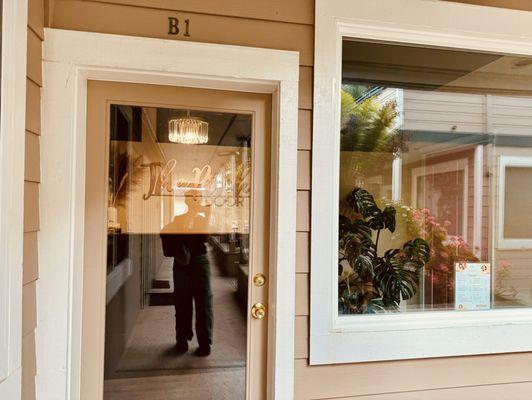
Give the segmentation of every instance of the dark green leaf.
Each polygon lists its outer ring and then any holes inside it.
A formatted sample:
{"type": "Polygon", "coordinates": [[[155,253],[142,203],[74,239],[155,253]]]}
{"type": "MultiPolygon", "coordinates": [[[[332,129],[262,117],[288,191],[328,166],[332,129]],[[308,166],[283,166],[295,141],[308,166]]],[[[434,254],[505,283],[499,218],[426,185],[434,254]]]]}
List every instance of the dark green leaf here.
{"type": "Polygon", "coordinates": [[[347,201],[350,206],[354,208],[355,212],[359,213],[365,218],[370,218],[380,213],[380,210],[376,204],[374,197],[370,193],[363,189],[357,188],[352,191],[347,197],[347,201]]]}

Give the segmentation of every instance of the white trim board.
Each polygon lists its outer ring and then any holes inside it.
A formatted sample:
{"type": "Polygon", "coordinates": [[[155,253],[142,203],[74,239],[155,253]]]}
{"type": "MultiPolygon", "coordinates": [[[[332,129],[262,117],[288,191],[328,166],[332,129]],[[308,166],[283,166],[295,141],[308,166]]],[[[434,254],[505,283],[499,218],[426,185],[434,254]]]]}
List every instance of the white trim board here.
{"type": "Polygon", "coordinates": [[[270,289],[268,399],[293,399],[294,359],[295,268],[298,88],[299,56],[294,52],[267,49],[144,38],[50,29],[46,29],[43,52],[44,64],[43,116],[42,161],[40,264],[38,363],[40,367],[37,391],[39,398],[77,399],[80,395],[82,288],[86,110],[87,80],[101,80],[268,93],[273,94],[272,153],[272,177],[270,263],[271,278],[270,289]]]}
{"type": "Polygon", "coordinates": [[[26,0],[4,0],[2,4],[2,31],[0,37],[2,44],[1,64],[0,155],[0,367],[0,398],[11,399],[20,398],[21,384],[22,312],[23,252],[25,143],[27,23],[28,4],[26,0]]]}
{"type": "Polygon", "coordinates": [[[350,363],[354,362],[526,351],[532,350],[532,309],[493,310],[480,313],[455,312],[339,317],[337,302],[337,275],[339,190],[340,101],[342,37],[346,37],[368,41],[374,41],[520,55],[532,55],[532,13],[491,7],[482,7],[436,0],[316,0],[313,130],[312,199],[312,215],[311,226],[312,232],[319,232],[319,245],[311,245],[310,364],[350,363]]]}

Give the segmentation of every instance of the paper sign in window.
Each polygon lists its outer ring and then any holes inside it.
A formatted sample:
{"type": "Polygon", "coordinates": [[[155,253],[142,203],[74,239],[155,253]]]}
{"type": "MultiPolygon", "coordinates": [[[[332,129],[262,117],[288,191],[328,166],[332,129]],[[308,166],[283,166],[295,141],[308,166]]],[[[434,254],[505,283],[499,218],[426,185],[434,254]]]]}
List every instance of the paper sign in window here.
{"type": "Polygon", "coordinates": [[[455,308],[458,310],[482,310],[490,308],[491,290],[491,267],[489,263],[459,262],[455,264],[455,308]]]}

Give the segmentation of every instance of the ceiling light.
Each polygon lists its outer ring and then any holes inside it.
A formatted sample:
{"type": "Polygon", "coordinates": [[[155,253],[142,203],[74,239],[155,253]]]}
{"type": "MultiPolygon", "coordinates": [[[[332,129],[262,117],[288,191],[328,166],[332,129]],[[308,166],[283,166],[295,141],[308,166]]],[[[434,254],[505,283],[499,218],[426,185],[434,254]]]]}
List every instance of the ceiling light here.
{"type": "Polygon", "coordinates": [[[169,127],[168,138],[170,142],[184,144],[204,144],[208,142],[208,123],[202,119],[188,116],[184,118],[171,119],[169,122],[169,127]]]}

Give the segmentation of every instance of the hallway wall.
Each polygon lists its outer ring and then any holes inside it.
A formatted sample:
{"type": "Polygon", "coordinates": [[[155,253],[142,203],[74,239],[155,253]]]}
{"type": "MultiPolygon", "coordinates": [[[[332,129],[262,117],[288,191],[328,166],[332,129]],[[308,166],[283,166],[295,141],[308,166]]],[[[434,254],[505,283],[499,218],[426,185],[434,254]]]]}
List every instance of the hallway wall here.
{"type": "Polygon", "coordinates": [[[106,378],[114,373],[119,363],[120,359],[126,350],[133,330],[137,322],[138,316],[142,308],[141,299],[142,295],[141,291],[142,267],[142,235],[129,235],[131,253],[127,254],[131,262],[132,273],[112,299],[106,304],[105,339],[105,361],[104,374],[106,378]]]}

